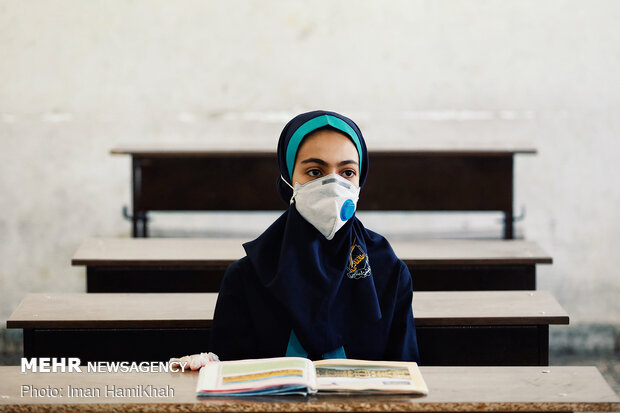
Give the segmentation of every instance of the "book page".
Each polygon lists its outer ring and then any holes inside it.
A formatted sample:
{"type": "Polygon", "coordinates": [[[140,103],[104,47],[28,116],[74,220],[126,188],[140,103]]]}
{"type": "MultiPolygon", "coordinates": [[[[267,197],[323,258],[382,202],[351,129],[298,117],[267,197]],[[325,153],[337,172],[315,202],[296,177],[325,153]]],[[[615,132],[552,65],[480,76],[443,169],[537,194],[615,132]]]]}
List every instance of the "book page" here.
{"type": "Polygon", "coordinates": [[[314,362],[316,373],[317,387],[319,391],[340,391],[355,392],[360,391],[419,394],[428,394],[428,389],[415,362],[402,362],[370,361],[346,359],[328,359],[314,362]]]}
{"type": "Polygon", "coordinates": [[[266,394],[306,388],[311,392],[315,389],[316,385],[314,370],[312,363],[308,359],[287,357],[287,358],[256,359],[209,363],[200,370],[196,393],[203,395],[251,393],[255,394],[262,393],[266,394]]]}

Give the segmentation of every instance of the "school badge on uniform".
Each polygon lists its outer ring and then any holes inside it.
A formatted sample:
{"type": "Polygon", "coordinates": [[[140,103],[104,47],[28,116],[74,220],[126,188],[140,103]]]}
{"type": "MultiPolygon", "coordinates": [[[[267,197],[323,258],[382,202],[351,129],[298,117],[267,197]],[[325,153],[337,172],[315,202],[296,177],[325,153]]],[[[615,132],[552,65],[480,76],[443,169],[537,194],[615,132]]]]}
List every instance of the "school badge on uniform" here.
{"type": "Polygon", "coordinates": [[[347,277],[351,279],[360,279],[365,278],[371,275],[371,270],[367,253],[365,252],[359,244],[357,244],[356,239],[354,239],[351,248],[346,273],[347,277]]]}

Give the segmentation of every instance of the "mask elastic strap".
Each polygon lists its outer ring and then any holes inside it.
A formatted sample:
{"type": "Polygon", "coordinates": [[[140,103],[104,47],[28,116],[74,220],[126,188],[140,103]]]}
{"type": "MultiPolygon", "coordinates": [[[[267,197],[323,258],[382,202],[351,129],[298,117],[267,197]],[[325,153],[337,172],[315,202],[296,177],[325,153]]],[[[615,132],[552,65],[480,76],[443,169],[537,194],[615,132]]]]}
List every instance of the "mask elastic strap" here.
{"type": "Polygon", "coordinates": [[[285,182],[293,191],[294,189],[294,187],[284,179],[282,175],[280,175],[280,177],[284,183],[285,182]]]}
{"type": "Polygon", "coordinates": [[[294,197],[295,193],[294,192],[295,190],[291,184],[286,181],[281,174],[280,177],[285,184],[290,187],[293,191],[293,195],[290,200],[290,204],[292,204],[294,201],[294,197]]]}

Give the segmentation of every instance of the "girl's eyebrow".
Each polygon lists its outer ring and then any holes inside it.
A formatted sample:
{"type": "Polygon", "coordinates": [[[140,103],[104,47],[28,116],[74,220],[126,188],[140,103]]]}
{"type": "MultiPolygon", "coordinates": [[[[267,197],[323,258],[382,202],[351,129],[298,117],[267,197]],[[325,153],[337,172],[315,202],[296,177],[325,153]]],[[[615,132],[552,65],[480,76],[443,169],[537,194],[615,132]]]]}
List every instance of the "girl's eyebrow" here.
{"type": "Polygon", "coordinates": [[[317,163],[324,166],[328,166],[327,162],[319,158],[308,158],[300,162],[301,164],[312,163],[317,163]]]}
{"type": "MultiPolygon", "coordinates": [[[[302,164],[313,163],[317,163],[324,166],[328,166],[328,163],[323,160],[319,158],[308,158],[300,162],[302,164]]],[[[357,162],[353,160],[345,160],[338,163],[337,166],[342,166],[350,164],[358,165],[358,162],[357,162]]]]}

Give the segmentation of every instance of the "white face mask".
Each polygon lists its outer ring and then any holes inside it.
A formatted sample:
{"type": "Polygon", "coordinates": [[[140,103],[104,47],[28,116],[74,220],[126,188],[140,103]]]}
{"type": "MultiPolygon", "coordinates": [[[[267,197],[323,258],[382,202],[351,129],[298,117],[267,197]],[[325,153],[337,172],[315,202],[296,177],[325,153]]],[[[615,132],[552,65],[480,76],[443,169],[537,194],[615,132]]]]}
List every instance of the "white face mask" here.
{"type": "Polygon", "coordinates": [[[336,232],[353,216],[359,196],[359,189],[351,182],[337,174],[331,174],[324,177],[312,180],[302,185],[296,182],[294,188],[283,179],[294,191],[290,201],[295,203],[296,208],[301,215],[329,240],[333,238],[336,232]]]}

